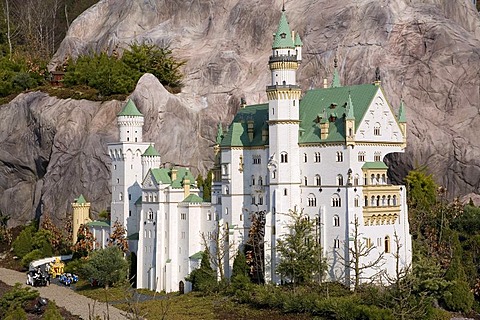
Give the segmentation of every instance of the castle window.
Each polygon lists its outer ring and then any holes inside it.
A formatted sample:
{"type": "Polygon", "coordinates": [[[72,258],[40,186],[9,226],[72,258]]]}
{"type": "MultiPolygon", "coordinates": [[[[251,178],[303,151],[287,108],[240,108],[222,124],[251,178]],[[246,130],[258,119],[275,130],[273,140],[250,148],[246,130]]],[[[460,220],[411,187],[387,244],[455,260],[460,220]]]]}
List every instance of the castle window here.
{"type": "Polygon", "coordinates": [[[212,215],[211,211],[208,211],[207,214],[207,220],[210,221],[212,220],[212,215]]]}
{"type": "Polygon", "coordinates": [[[132,213],[131,209],[130,211],[129,209],[129,217],[131,217],[132,213]]]}
{"type": "Polygon", "coordinates": [[[321,184],[321,179],[320,175],[317,174],[315,177],[315,180],[316,186],[320,186],[321,184]]]}
{"type": "Polygon", "coordinates": [[[367,207],[368,205],[368,198],[366,195],[364,198],[364,206],[367,207]]]}
{"type": "Polygon", "coordinates": [[[186,215],[187,217],[186,213],[181,213],[181,220],[186,220],[186,215]]]}
{"type": "Polygon", "coordinates": [[[361,162],[365,162],[365,154],[367,154],[363,151],[362,151],[358,153],[358,161],[361,162]]]}
{"type": "Polygon", "coordinates": [[[316,198],[314,194],[309,194],[308,197],[308,206],[311,207],[316,207],[316,198]]]}
{"type": "Polygon", "coordinates": [[[284,196],[287,196],[288,192],[286,188],[284,190],[284,196]]]}
{"type": "Polygon", "coordinates": [[[375,206],[375,196],[371,196],[371,201],[370,205],[373,206],[375,206]]]}
{"type": "Polygon", "coordinates": [[[275,179],[276,177],[276,171],[272,171],[272,179],[275,179]]]}
{"type": "Polygon", "coordinates": [[[340,248],[340,240],[338,239],[334,239],[334,249],[336,249],[340,248]]]}
{"type": "Polygon", "coordinates": [[[116,164],[115,166],[114,164],[114,170],[118,169],[117,168],[116,164]]]}
{"type": "Polygon", "coordinates": [[[225,188],[225,194],[228,195],[229,193],[229,188],[227,185],[225,188]]]}
{"type": "Polygon", "coordinates": [[[335,227],[339,227],[340,225],[340,217],[338,215],[334,215],[333,218],[333,226],[335,227]]]}
{"type": "Polygon", "coordinates": [[[380,125],[381,124],[377,122],[374,127],[374,135],[376,136],[380,136],[381,134],[380,125]]]}
{"type": "Polygon", "coordinates": [[[151,238],[152,237],[152,233],[150,229],[148,232],[148,238],[151,238]]]}
{"type": "Polygon", "coordinates": [[[259,205],[263,205],[263,197],[261,196],[259,196],[258,203],[259,205]]]}
{"type": "Polygon", "coordinates": [[[225,210],[225,215],[228,215],[228,207],[226,207],[225,210]]]}
{"type": "Polygon", "coordinates": [[[251,204],[255,205],[253,204],[255,204],[255,199],[256,201],[255,196],[252,196],[251,200],[251,204]]]}
{"type": "Polygon", "coordinates": [[[374,155],[374,161],[376,162],[380,162],[381,160],[381,152],[375,152],[374,155]]]}
{"type": "Polygon", "coordinates": [[[354,177],[354,186],[358,186],[359,184],[359,176],[357,173],[354,177]]]}
{"type": "Polygon", "coordinates": [[[336,162],[343,162],[343,152],[339,151],[336,153],[336,162]]]}
{"type": "Polygon", "coordinates": [[[127,137],[127,143],[129,141],[129,137],[127,137]]]}
{"type": "Polygon", "coordinates": [[[372,247],[372,243],[371,238],[367,238],[365,239],[366,243],[366,247],[368,248],[371,248],[372,247]]]}
{"type": "Polygon", "coordinates": [[[123,194],[121,191],[119,194],[119,201],[123,201],[123,194]]]}
{"type": "Polygon", "coordinates": [[[377,196],[376,199],[376,206],[380,206],[380,196],[377,196]]]}
{"type": "Polygon", "coordinates": [[[118,177],[116,180],[117,185],[118,184],[120,183],[120,179],[118,177]]]}
{"type": "Polygon", "coordinates": [[[382,201],[381,205],[384,206],[386,206],[386,197],[384,194],[382,197],[382,201]]]}
{"type": "Polygon", "coordinates": [[[252,156],[253,165],[254,164],[261,164],[261,156],[259,155],[256,155],[252,156]]]}
{"type": "Polygon", "coordinates": [[[131,194],[128,194],[128,199],[131,200],[132,199],[131,194]]]}
{"type": "Polygon", "coordinates": [[[354,205],[355,207],[359,207],[359,196],[356,196],[354,199],[354,205]]]}
{"type": "Polygon", "coordinates": [[[315,162],[321,162],[321,153],[319,152],[315,152],[315,162]]]}
{"type": "Polygon", "coordinates": [[[343,177],[340,173],[338,176],[337,174],[337,185],[339,186],[343,186],[343,177]]]}
{"type": "Polygon", "coordinates": [[[283,163],[288,163],[288,154],[286,152],[282,152],[280,156],[280,162],[283,163]]]}
{"type": "Polygon", "coordinates": [[[304,153],[304,162],[306,163],[308,159],[307,154],[308,153],[304,153]]]}
{"type": "Polygon", "coordinates": [[[260,175],[258,179],[258,183],[261,187],[263,184],[263,180],[261,176],[260,175]]]}
{"type": "Polygon", "coordinates": [[[253,175],[251,178],[251,185],[255,185],[255,178],[253,175]]]}
{"type": "Polygon", "coordinates": [[[397,204],[397,198],[395,194],[393,197],[393,206],[396,206],[397,204]]]}
{"type": "Polygon", "coordinates": [[[304,180],[304,185],[307,186],[308,184],[308,179],[305,175],[304,180]]]}
{"type": "Polygon", "coordinates": [[[152,209],[149,209],[147,213],[147,219],[151,221],[152,219],[153,221],[154,215],[152,209]]]}
{"type": "Polygon", "coordinates": [[[385,253],[389,253],[390,251],[390,239],[388,235],[387,235],[384,240],[385,244],[385,253]]]}
{"type": "Polygon", "coordinates": [[[334,207],[341,207],[341,199],[339,195],[338,194],[334,194],[331,199],[331,206],[334,207]]]}

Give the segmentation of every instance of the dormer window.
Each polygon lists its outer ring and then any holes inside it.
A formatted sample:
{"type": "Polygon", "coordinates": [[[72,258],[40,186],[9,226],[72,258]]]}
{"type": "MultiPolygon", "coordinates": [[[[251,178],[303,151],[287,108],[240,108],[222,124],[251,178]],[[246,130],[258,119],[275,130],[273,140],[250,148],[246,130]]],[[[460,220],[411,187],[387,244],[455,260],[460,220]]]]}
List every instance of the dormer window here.
{"type": "Polygon", "coordinates": [[[280,36],[283,40],[284,39],[286,38],[286,33],[281,33],[280,36]]]}

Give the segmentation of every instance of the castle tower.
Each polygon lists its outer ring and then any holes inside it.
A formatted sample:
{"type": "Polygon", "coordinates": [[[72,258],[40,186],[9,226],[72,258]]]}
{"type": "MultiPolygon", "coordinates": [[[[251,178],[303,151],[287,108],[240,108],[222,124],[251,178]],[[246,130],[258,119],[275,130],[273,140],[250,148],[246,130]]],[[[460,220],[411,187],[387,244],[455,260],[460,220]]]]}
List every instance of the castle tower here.
{"type": "MultiPolygon", "coordinates": [[[[112,163],[112,192],[111,215],[111,227],[117,220],[123,224],[127,230],[127,234],[138,232],[138,227],[136,222],[135,211],[135,202],[141,195],[141,183],[144,177],[143,173],[142,156],[151,144],[142,141],[142,130],[144,118],[132,100],[129,100],[117,116],[117,123],[119,131],[119,142],[108,144],[109,153],[112,163]]],[[[147,161],[148,163],[158,161],[158,160],[147,161]]]]}
{"type": "Polygon", "coordinates": [[[89,213],[90,213],[90,203],[86,201],[83,195],[81,195],[71,204],[73,208],[73,217],[72,226],[73,230],[72,241],[74,246],[78,236],[78,232],[80,225],[85,224],[91,221],[89,213]]]}
{"type": "Polygon", "coordinates": [[[270,275],[275,282],[273,269],[276,264],[274,260],[276,255],[274,245],[283,232],[287,232],[288,215],[289,210],[300,209],[300,162],[298,141],[299,137],[299,102],[301,94],[301,89],[296,83],[296,72],[301,61],[301,41],[299,36],[295,37],[291,31],[286,17],[285,10],[283,9],[272,47],[272,55],[269,60],[269,66],[271,73],[271,84],[266,88],[269,106],[269,159],[270,208],[271,216],[267,218],[267,228],[270,222],[272,228],[276,231],[276,235],[272,235],[271,244],[272,242],[271,254],[272,262],[270,275]]]}
{"type": "Polygon", "coordinates": [[[405,106],[403,100],[402,100],[400,104],[399,112],[398,117],[398,121],[403,134],[403,138],[404,146],[406,146],[407,130],[407,126],[406,111],[405,106]]]}
{"type": "Polygon", "coordinates": [[[354,146],[355,144],[355,124],[354,107],[352,101],[350,93],[348,99],[348,100],[346,108],[345,127],[346,133],[346,142],[347,146],[354,146]]]}
{"type": "Polygon", "coordinates": [[[152,144],[150,144],[150,145],[144,153],[143,153],[141,158],[142,162],[143,173],[142,176],[145,177],[149,170],[155,168],[159,168],[161,164],[161,159],[160,155],[157,150],[156,150],[152,144]]]}

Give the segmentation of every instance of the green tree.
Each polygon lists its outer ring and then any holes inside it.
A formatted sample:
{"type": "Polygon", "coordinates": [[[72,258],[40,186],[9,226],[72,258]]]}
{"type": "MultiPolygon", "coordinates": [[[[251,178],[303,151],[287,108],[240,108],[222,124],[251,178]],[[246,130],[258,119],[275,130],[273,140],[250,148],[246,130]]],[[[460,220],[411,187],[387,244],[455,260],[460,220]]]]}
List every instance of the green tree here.
{"type": "Polygon", "coordinates": [[[215,271],[212,268],[210,264],[210,258],[208,252],[204,250],[201,260],[200,267],[192,271],[186,280],[192,283],[192,287],[193,291],[198,291],[208,293],[215,291],[217,287],[217,279],[215,271]]]}
{"type": "Polygon", "coordinates": [[[24,228],[20,233],[14,241],[12,245],[14,254],[21,258],[22,258],[31,251],[33,250],[33,234],[35,233],[36,229],[34,224],[31,223],[24,228]]]}
{"type": "Polygon", "coordinates": [[[172,57],[172,52],[168,46],[164,47],[159,47],[155,45],[150,45],[145,43],[143,44],[132,44],[128,50],[123,53],[122,61],[132,69],[136,71],[140,74],[149,73],[153,74],[163,85],[172,88],[179,88],[183,85],[181,81],[183,76],[180,70],[185,63],[185,61],[179,61],[172,57]]]}
{"type": "Polygon", "coordinates": [[[315,226],[313,221],[310,221],[309,217],[300,212],[294,211],[290,211],[291,223],[287,224],[290,231],[277,241],[276,249],[280,256],[280,260],[277,269],[277,273],[286,281],[295,284],[305,284],[313,282],[317,275],[320,280],[326,269],[326,264],[322,254],[322,250],[315,237],[315,226]]]}
{"type": "Polygon", "coordinates": [[[48,303],[42,319],[45,320],[59,320],[64,319],[58,309],[54,302],[50,301],[48,303]]]}
{"type": "Polygon", "coordinates": [[[93,252],[89,257],[86,264],[82,268],[82,274],[87,278],[92,278],[97,280],[104,285],[106,290],[110,286],[126,280],[128,269],[128,263],[124,258],[123,253],[117,246],[112,246],[104,249],[100,249],[93,252]]]}
{"type": "Polygon", "coordinates": [[[16,305],[9,310],[5,316],[4,320],[26,320],[28,319],[27,314],[24,309],[20,306],[16,305]]]}
{"type": "Polygon", "coordinates": [[[16,307],[22,308],[26,302],[30,301],[38,297],[39,295],[38,291],[32,289],[28,287],[22,289],[22,285],[20,283],[16,283],[13,288],[12,288],[7,292],[0,298],[0,315],[2,314],[4,315],[10,310],[16,307]]]}
{"type": "Polygon", "coordinates": [[[247,263],[246,257],[242,250],[238,250],[237,254],[233,262],[232,273],[230,280],[230,282],[234,290],[234,291],[239,290],[246,290],[246,288],[250,283],[250,276],[249,278],[250,269],[247,263]]]}

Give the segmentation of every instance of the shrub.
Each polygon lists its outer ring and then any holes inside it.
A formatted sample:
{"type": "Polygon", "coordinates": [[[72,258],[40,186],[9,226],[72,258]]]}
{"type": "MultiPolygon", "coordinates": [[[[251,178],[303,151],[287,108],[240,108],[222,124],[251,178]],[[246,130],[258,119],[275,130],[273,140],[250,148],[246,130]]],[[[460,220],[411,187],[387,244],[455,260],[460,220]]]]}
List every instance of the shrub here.
{"type": "Polygon", "coordinates": [[[5,316],[4,320],[27,320],[27,314],[21,307],[17,305],[18,306],[13,307],[10,309],[9,310],[5,316]]]}
{"type": "Polygon", "coordinates": [[[17,307],[22,307],[26,302],[34,299],[38,297],[39,295],[38,291],[35,291],[30,288],[22,288],[20,283],[16,283],[14,287],[3,295],[0,299],[0,314],[4,314],[10,310],[17,307]]]}
{"type": "Polygon", "coordinates": [[[473,305],[474,301],[473,294],[470,289],[467,282],[460,280],[456,280],[449,286],[444,294],[443,300],[447,309],[451,311],[455,311],[466,312],[470,311],[473,305]]]}
{"type": "Polygon", "coordinates": [[[91,278],[95,279],[104,285],[107,290],[110,285],[115,285],[127,280],[126,279],[128,270],[128,262],[124,259],[122,251],[117,246],[112,246],[104,249],[100,249],[93,252],[81,270],[82,270],[81,274],[86,278],[91,278]]]}
{"type": "Polygon", "coordinates": [[[193,291],[198,291],[206,293],[213,292],[217,290],[217,286],[216,273],[211,267],[208,254],[205,250],[202,254],[201,263],[199,268],[192,271],[186,280],[192,283],[192,287],[193,291]]]}
{"type": "Polygon", "coordinates": [[[34,250],[25,255],[22,259],[21,262],[24,267],[28,267],[31,262],[45,257],[40,249],[34,249],[34,250]]]}
{"type": "Polygon", "coordinates": [[[35,231],[35,227],[32,225],[28,225],[25,229],[21,231],[17,238],[15,240],[12,245],[14,254],[19,257],[22,258],[31,251],[32,251],[33,247],[33,234],[35,231]]]}
{"type": "Polygon", "coordinates": [[[45,311],[42,319],[45,320],[59,320],[64,319],[61,315],[56,305],[51,301],[49,301],[45,311]]]}

